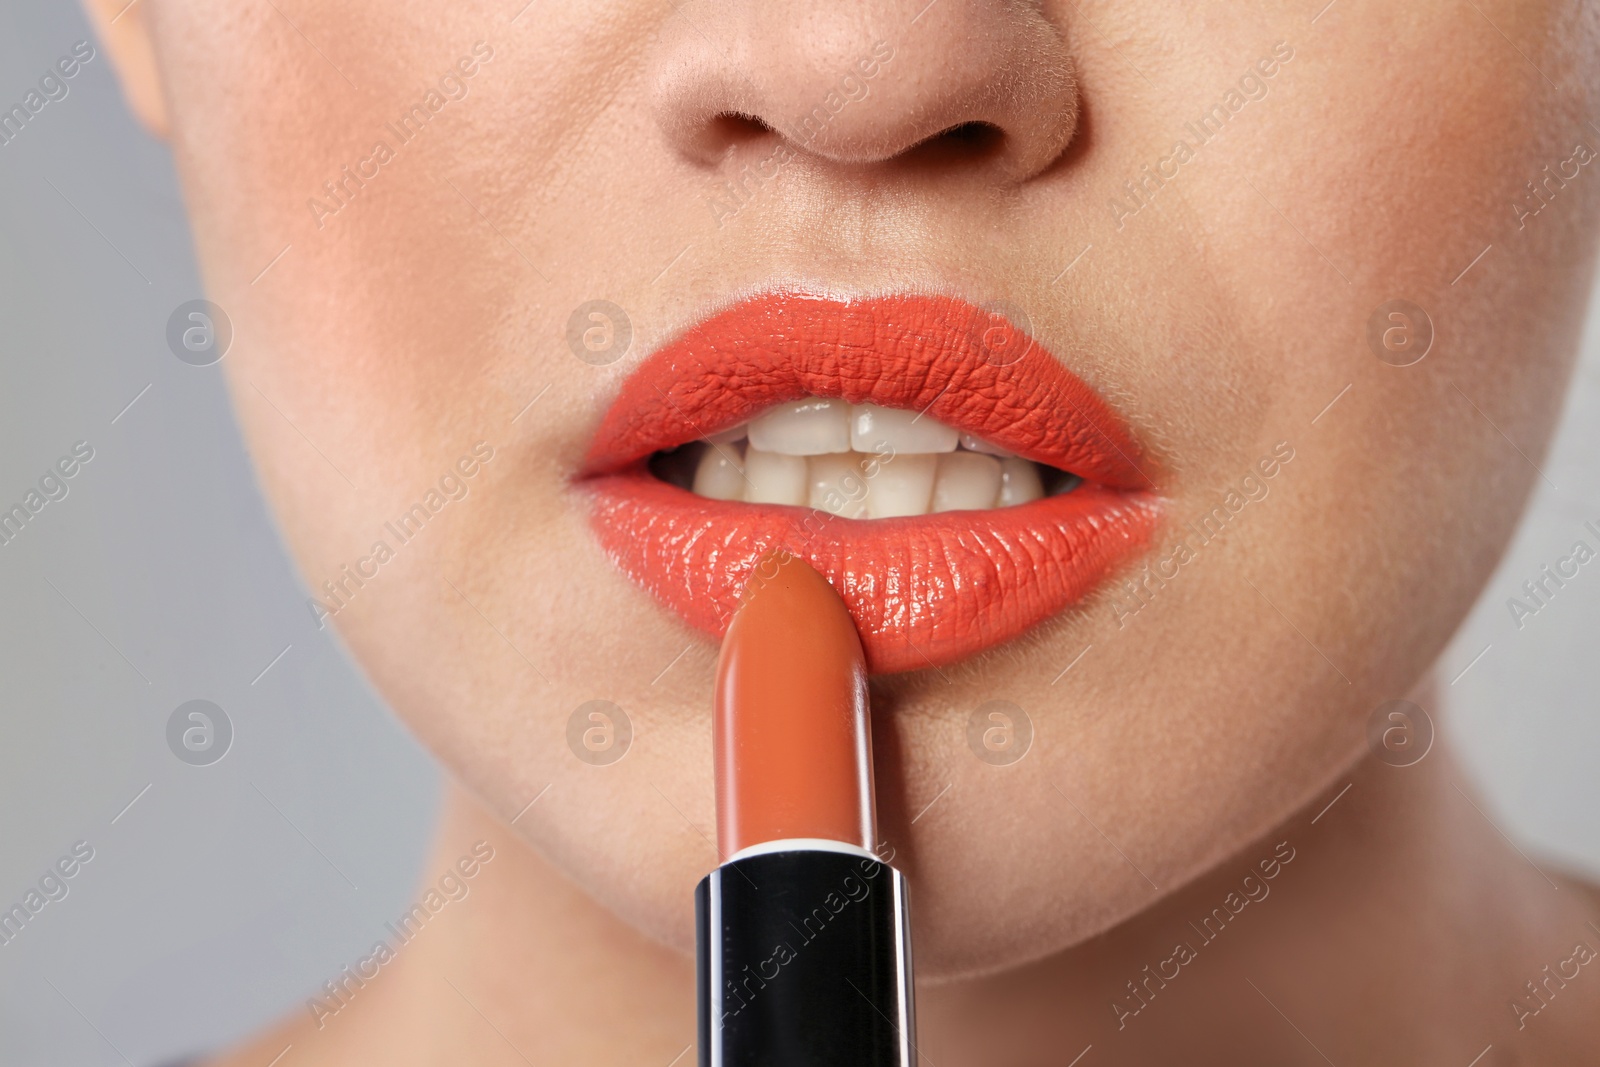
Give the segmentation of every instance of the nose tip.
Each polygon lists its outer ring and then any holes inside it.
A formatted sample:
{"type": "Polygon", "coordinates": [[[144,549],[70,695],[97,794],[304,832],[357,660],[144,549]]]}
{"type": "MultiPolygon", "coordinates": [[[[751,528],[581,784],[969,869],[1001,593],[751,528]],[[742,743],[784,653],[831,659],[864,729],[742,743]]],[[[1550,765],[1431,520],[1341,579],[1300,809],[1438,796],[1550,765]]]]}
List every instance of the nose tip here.
{"type": "Polygon", "coordinates": [[[724,0],[709,7],[679,9],[664,29],[654,75],[656,119],[680,152],[703,163],[716,163],[739,138],[771,130],[816,161],[859,168],[908,158],[930,143],[941,143],[937,158],[984,166],[1011,180],[1025,180],[1046,168],[1070,142],[1077,123],[1078,99],[1070,54],[1062,31],[1033,5],[1004,0],[916,0],[912,5],[883,2],[824,4],[809,0],[724,0]]]}

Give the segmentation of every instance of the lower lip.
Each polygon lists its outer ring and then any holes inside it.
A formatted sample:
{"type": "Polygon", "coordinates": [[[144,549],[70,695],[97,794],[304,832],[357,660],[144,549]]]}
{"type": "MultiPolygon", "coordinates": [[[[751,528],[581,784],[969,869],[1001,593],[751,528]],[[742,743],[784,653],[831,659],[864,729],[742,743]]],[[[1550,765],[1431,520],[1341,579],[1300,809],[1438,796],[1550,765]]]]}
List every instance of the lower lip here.
{"type": "Polygon", "coordinates": [[[720,638],[757,559],[768,550],[785,549],[820,571],[843,598],[860,633],[871,672],[890,673],[947,665],[1016,637],[1085,597],[1101,580],[1148,544],[1158,516],[1152,493],[1084,484],[1071,492],[1018,506],[882,520],[845,519],[809,508],[721,502],[699,496],[656,479],[642,468],[589,479],[582,484],[593,494],[592,526],[604,549],[626,573],[691,626],[720,638]]]}

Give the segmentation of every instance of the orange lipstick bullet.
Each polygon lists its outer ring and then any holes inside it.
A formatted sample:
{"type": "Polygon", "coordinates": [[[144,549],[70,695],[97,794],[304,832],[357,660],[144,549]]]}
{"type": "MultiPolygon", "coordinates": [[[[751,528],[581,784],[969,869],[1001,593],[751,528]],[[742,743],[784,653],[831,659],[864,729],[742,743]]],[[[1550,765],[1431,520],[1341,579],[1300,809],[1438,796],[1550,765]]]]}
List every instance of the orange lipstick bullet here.
{"type": "Polygon", "coordinates": [[[905,876],[875,856],[875,808],[865,661],[858,634],[842,601],[819,573],[781,549],[760,559],[727,631],[717,668],[714,730],[719,846],[726,860],[696,888],[700,1065],[706,1067],[914,1067],[916,1060],[909,916],[905,876]]]}
{"type": "Polygon", "coordinates": [[[875,842],[870,729],[865,664],[861,641],[842,601],[818,571],[788,553],[769,553],[760,560],[728,629],[717,667],[714,734],[719,846],[725,855],[774,840],[823,839],[871,849],[875,842]]]}

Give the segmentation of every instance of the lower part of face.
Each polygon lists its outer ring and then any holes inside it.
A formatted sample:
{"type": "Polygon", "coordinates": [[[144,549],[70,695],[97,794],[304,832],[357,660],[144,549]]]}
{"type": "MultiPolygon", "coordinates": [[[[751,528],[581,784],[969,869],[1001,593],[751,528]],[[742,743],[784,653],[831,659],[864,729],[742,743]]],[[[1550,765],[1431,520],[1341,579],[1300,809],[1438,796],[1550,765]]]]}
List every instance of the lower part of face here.
{"type": "Polygon", "coordinates": [[[307,626],[335,628],[399,714],[467,785],[593,894],[651,935],[688,945],[691,887],[715,861],[709,705],[714,646],[630,581],[600,549],[578,474],[607,404],[648,352],[753,292],[936,293],[1003,303],[1131,426],[1161,514],[1149,544],[1081,600],[1022,637],[959,662],[873,680],[881,835],[916,886],[920,969],[933,978],[1003,968],[1088,938],[1213,865],[1302,804],[1363,750],[1367,717],[1425,673],[1496,561],[1531,484],[1566,381],[1589,274],[1600,182],[1593,104],[1595,17],[1570,4],[1288,4],[1045,3],[788,7],[780,20],[729,5],[348,3],[295,14],[163,0],[150,12],[173,114],[173,136],[212,299],[232,317],[235,341],[224,363],[261,479],[310,588],[307,626]],[[1043,135],[975,89],[982,136],[876,153],[887,124],[963,102],[934,99],[943,69],[1001,81],[1032,64],[1071,90],[1065,148],[1023,167],[1009,148],[1043,135]],[[573,312],[594,299],[624,308],[632,338],[621,358],[596,366],[571,342],[573,312]],[[1025,756],[997,764],[971,743],[974,712],[994,700],[1015,705],[1033,731],[1025,756]],[[974,26],[1011,26],[1008,66],[972,73],[974,26]],[[721,93],[741,118],[693,123],[694,106],[721,93]],[[810,113],[851,132],[811,143],[796,130],[810,113]],[[626,755],[598,757],[583,732],[609,725],[626,755]]]}

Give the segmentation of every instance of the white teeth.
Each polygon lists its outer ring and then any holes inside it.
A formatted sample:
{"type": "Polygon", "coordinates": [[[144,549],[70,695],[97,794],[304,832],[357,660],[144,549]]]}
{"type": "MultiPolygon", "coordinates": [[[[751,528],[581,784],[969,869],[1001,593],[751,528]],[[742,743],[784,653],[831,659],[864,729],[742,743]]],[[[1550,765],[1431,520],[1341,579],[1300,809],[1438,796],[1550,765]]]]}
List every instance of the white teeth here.
{"type": "Polygon", "coordinates": [[[868,483],[863,476],[859,454],[846,454],[818,456],[809,460],[809,505],[844,518],[863,518],[867,516],[868,483]]]}
{"type": "Polygon", "coordinates": [[[932,495],[931,512],[986,509],[995,506],[1001,484],[1001,462],[996,458],[971,452],[957,452],[940,456],[932,495]]]}
{"type": "Polygon", "coordinates": [[[1014,457],[1008,457],[1001,460],[1001,484],[998,500],[998,507],[1005,507],[1041,499],[1044,494],[1038,469],[1033,463],[1014,457]]]}
{"type": "Polygon", "coordinates": [[[753,419],[748,425],[750,445],[761,450],[795,456],[813,456],[848,452],[850,448],[850,405],[843,400],[812,397],[782,404],[753,419]]]}
{"type": "Polygon", "coordinates": [[[1015,454],[979,438],[969,433],[962,432],[959,437],[961,447],[970,451],[991,455],[1003,458],[1009,457],[1015,454]]]}
{"type": "Polygon", "coordinates": [[[977,452],[1006,458],[1012,453],[918,413],[867,403],[852,405],[840,399],[811,397],[775,406],[745,426],[732,428],[709,438],[713,443],[729,443],[748,435],[751,445],[761,450],[795,456],[840,454],[850,450],[880,454],[940,454],[955,451],[958,446],[977,452]]]}
{"type": "Polygon", "coordinates": [[[953,452],[957,448],[958,431],[935,420],[906,410],[886,408],[867,403],[854,405],[851,418],[851,444],[855,451],[897,455],[953,452]]]}
{"type": "MultiPolygon", "coordinates": [[[[868,482],[867,513],[869,518],[886,518],[923,515],[928,512],[939,458],[931,455],[898,454],[888,461],[880,461],[875,474],[868,482]]],[[[874,457],[865,457],[869,463],[874,457]]]]}
{"type": "Polygon", "coordinates": [[[739,425],[709,436],[707,440],[712,444],[717,445],[734,443],[745,439],[748,433],[748,424],[739,425]]]}
{"type": "MultiPolygon", "coordinates": [[[[977,510],[1025,504],[1045,497],[1041,467],[985,440],[913,412],[866,403],[853,405],[836,398],[809,397],[774,407],[750,421],[706,437],[691,480],[694,493],[711,499],[815,508],[844,518],[894,518],[957,510],[977,510]]],[[[1069,491],[1080,480],[1062,474],[1055,492],[1069,491]]]]}
{"type": "Polygon", "coordinates": [[[699,459],[693,482],[693,492],[704,497],[720,500],[741,500],[745,499],[744,474],[744,465],[739,456],[738,446],[725,444],[708,446],[699,459]]]}
{"type": "Polygon", "coordinates": [[[752,446],[745,453],[745,500],[750,503],[802,506],[807,503],[809,478],[806,458],[763,451],[752,446]]]}

